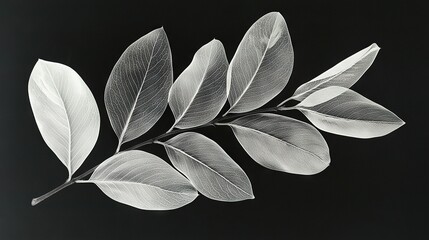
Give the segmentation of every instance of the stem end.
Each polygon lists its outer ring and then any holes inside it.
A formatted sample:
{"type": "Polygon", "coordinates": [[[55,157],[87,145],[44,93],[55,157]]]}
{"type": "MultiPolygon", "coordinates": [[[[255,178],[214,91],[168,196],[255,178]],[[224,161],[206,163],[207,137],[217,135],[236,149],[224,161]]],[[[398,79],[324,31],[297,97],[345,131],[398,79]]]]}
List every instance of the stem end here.
{"type": "Polygon", "coordinates": [[[32,207],[33,206],[36,206],[40,201],[39,202],[38,198],[33,198],[31,202],[32,207]]]}

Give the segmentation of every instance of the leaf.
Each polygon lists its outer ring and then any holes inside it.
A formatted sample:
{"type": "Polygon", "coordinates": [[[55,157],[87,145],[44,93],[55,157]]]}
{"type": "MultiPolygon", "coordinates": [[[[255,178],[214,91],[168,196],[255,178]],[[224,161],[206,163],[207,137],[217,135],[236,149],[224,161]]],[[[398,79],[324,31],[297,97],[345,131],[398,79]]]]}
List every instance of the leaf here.
{"type": "Polygon", "coordinates": [[[331,86],[315,92],[309,96],[296,106],[315,126],[324,131],[340,135],[359,138],[370,138],[383,136],[395,130],[404,124],[402,120],[392,112],[351,90],[341,87],[335,86],[331,86]]]}
{"type": "Polygon", "coordinates": [[[349,88],[357,82],[360,78],[372,64],[377,54],[380,49],[377,44],[373,43],[373,44],[366,48],[356,53],[342,61],[330,69],[326,71],[312,80],[300,86],[296,91],[291,98],[296,100],[301,101],[314,92],[321,89],[331,86],[340,86],[345,88],[349,88]]]}
{"type": "Polygon", "coordinates": [[[229,125],[240,143],[248,154],[259,164],[269,169],[291,173],[306,175],[315,174],[324,170],[330,163],[329,149],[327,144],[322,135],[312,125],[291,118],[279,115],[267,113],[262,113],[245,116],[237,119],[229,123],[223,123],[218,125],[229,125]]]}
{"type": "Polygon", "coordinates": [[[28,88],[29,97],[34,116],[38,127],[42,136],[46,143],[66,167],[68,170],[70,180],[74,172],[78,169],[94,147],[98,137],[100,125],[100,118],[98,108],[95,100],[90,90],[79,75],[71,68],[62,64],[41,60],[39,59],[35,65],[30,76],[28,88]]]}
{"type": "Polygon", "coordinates": [[[228,101],[231,106],[227,113],[238,113],[250,111],[260,107],[269,101],[279,93],[286,86],[292,71],[294,55],[291,41],[285,20],[279,12],[273,12],[265,15],[255,22],[246,33],[240,44],[234,56],[228,69],[227,76],[228,101]]]}
{"type": "Polygon", "coordinates": [[[189,128],[205,124],[214,119],[220,111],[225,103],[227,98],[226,89],[226,72],[228,67],[228,63],[222,43],[217,40],[213,40],[200,48],[196,53],[191,63],[182,73],[173,84],[169,94],[169,104],[176,120],[174,126],[178,128],[189,128]]]}
{"type": "Polygon", "coordinates": [[[119,59],[112,71],[108,80],[105,91],[105,102],[108,115],[112,126],[119,140],[118,150],[121,144],[137,138],[149,130],[159,119],[165,111],[167,104],[168,92],[172,84],[172,63],[170,47],[166,34],[163,28],[159,28],[142,37],[128,47],[119,59]]]}
{"type": "Polygon", "coordinates": [[[215,200],[224,201],[238,201],[254,198],[250,181],[245,173],[238,164],[234,162],[226,152],[212,140],[200,134],[192,132],[189,132],[180,134],[164,143],[158,142],[164,146],[169,157],[174,166],[186,176],[196,188],[200,192],[207,197],[215,200]]]}
{"type": "Polygon", "coordinates": [[[179,208],[193,201],[199,195],[186,178],[157,156],[141,151],[133,150],[119,153],[111,157],[98,166],[88,181],[79,181],[82,182],[87,182],[96,184],[107,196],[118,202],[137,208],[147,210],[167,210],[179,208]]]}

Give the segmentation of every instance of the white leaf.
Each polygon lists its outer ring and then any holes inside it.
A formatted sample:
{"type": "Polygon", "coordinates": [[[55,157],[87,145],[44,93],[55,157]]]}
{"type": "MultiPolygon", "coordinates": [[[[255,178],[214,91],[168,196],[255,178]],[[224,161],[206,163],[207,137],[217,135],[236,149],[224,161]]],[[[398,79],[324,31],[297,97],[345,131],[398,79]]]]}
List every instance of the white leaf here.
{"type": "Polygon", "coordinates": [[[255,22],[246,33],[239,46],[232,60],[228,70],[227,77],[228,100],[231,107],[228,112],[234,113],[238,113],[250,111],[260,107],[269,101],[279,93],[286,86],[292,71],[294,57],[292,45],[286,23],[281,14],[277,12],[273,12],[265,15],[255,22]]]}
{"type": "Polygon", "coordinates": [[[312,80],[300,86],[295,92],[291,98],[296,100],[301,101],[314,92],[321,89],[331,86],[340,86],[345,88],[349,88],[357,82],[360,78],[372,64],[377,54],[380,49],[377,44],[373,43],[373,44],[349,57],[339,63],[330,69],[326,71],[312,80]]]}
{"type": "Polygon", "coordinates": [[[133,150],[119,153],[111,157],[98,166],[88,181],[78,181],[81,183],[89,182],[95,184],[108,196],[114,200],[127,205],[141,209],[148,210],[167,210],[179,208],[193,201],[199,195],[188,180],[163,160],[156,156],[142,151],[133,150]]]}
{"type": "Polygon", "coordinates": [[[187,132],[179,135],[171,139],[164,143],[159,143],[165,146],[166,151],[174,166],[190,179],[191,183],[195,186],[197,190],[207,197],[215,200],[224,201],[238,201],[254,198],[250,181],[245,173],[217,143],[206,137],[200,134],[191,132],[187,132]]]}
{"type": "Polygon", "coordinates": [[[331,86],[315,92],[309,96],[296,106],[315,126],[324,131],[340,135],[359,138],[370,138],[383,136],[395,130],[405,123],[393,113],[380,105],[368,99],[349,89],[336,86],[331,86]]]}
{"type": "Polygon", "coordinates": [[[227,98],[226,89],[226,74],[228,66],[228,62],[226,56],[222,43],[217,40],[213,40],[200,48],[196,53],[191,63],[182,73],[173,84],[169,94],[169,104],[176,120],[174,126],[178,128],[189,128],[205,124],[214,119],[220,111],[225,103],[227,98]]]}
{"type": "Polygon", "coordinates": [[[255,114],[239,118],[229,123],[223,123],[219,125],[229,125],[240,143],[248,154],[257,162],[263,166],[268,168],[274,170],[297,174],[307,175],[319,173],[327,167],[330,162],[329,149],[327,144],[322,135],[312,125],[294,119],[279,115],[267,113],[255,114]]]}
{"type": "Polygon", "coordinates": [[[119,140],[119,147],[121,144],[134,139],[140,136],[150,129],[159,119],[165,111],[167,104],[168,92],[172,84],[172,63],[170,47],[166,34],[163,28],[159,28],[142,37],[127,48],[114,67],[110,75],[105,91],[105,102],[108,115],[113,128],[119,140]]]}
{"type": "Polygon", "coordinates": [[[46,143],[66,167],[68,170],[69,180],[73,174],[81,165],[94,147],[98,137],[100,125],[100,120],[99,111],[95,100],[90,90],[79,75],[72,69],[66,65],[42,60],[38,60],[34,67],[30,77],[28,88],[30,102],[36,122],[42,136],[46,143]]]}

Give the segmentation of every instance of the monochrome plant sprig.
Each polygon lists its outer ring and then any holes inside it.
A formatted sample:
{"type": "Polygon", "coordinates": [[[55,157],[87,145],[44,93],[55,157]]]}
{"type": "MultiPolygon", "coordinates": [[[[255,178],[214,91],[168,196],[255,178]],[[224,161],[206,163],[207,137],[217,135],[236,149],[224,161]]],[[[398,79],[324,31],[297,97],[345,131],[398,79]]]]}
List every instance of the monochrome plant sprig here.
{"type": "Polygon", "coordinates": [[[92,93],[78,74],[72,69],[62,64],[41,60],[36,63],[30,77],[28,88],[30,101],[36,122],[43,139],[68,170],[67,182],[31,202],[33,206],[74,183],[94,183],[109,197],[124,204],[146,210],[166,210],[179,208],[193,201],[199,193],[211,199],[231,202],[254,198],[251,182],[242,168],[214,141],[193,130],[210,126],[227,126],[231,128],[238,141],[251,158],[261,165],[270,169],[294,174],[309,175],[321,172],[330,164],[329,148],[321,133],[315,128],[335,134],[358,138],[371,138],[385,135],[405,124],[394,113],[349,89],[365,72],[373,62],[380,48],[375,43],[356,53],[310,81],[300,86],[291,97],[274,107],[261,108],[282,91],[287,84],[292,71],[294,54],[286,22],[280,13],[274,12],[265,15],[255,22],[246,33],[229,65],[222,43],[215,39],[201,47],[195,54],[191,63],[173,83],[172,58],[167,36],[163,28],[156,29],[142,37],[128,47],[114,66],[106,85],[104,99],[110,122],[118,138],[118,145],[114,155],[81,175],[73,178],[74,174],[92,150],[98,137],[100,125],[99,111],[92,93]],[[175,118],[173,126],[163,134],[121,151],[122,144],[140,137],[155,125],[162,116],[168,104],[175,118]],[[164,147],[172,165],[152,154],[137,149],[149,144],[160,144],[164,147]],[[296,109],[302,112],[313,125],[275,113],[296,109]],[[230,107],[221,117],[217,117],[227,100],[230,107]],[[285,106],[291,100],[299,101],[295,106],[285,106]]]}

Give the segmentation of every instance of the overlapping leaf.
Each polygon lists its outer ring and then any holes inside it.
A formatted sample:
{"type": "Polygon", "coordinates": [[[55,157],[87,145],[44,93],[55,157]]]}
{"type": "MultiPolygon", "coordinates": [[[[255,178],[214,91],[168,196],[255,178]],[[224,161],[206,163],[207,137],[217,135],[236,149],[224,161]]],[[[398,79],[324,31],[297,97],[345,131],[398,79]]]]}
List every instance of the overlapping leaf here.
{"type": "Polygon", "coordinates": [[[260,107],[269,101],[281,91],[286,86],[292,71],[294,55],[291,41],[285,20],[279,12],[273,12],[265,15],[255,22],[247,32],[238,47],[229,67],[227,75],[228,99],[230,106],[229,112],[234,113],[238,113],[250,111],[260,107]]]}
{"type": "Polygon", "coordinates": [[[80,181],[83,182],[88,182],[96,184],[104,193],[115,201],[141,209],[150,210],[167,210],[179,208],[193,201],[199,195],[186,178],[157,156],[141,151],[134,150],[119,153],[106,160],[98,166],[88,181],[80,181]]]}
{"type": "Polygon", "coordinates": [[[91,92],[82,79],[74,70],[67,66],[62,64],[41,60],[39,60],[34,67],[30,77],[28,88],[29,97],[34,116],[38,127],[46,143],[66,167],[67,167],[70,179],[72,175],[81,165],[93,148],[98,137],[100,124],[100,118],[98,108],[95,100],[91,92]]]}
{"type": "Polygon", "coordinates": [[[213,40],[200,48],[196,53],[191,63],[182,73],[173,84],[169,94],[169,104],[175,118],[174,126],[178,128],[189,128],[205,124],[215,118],[225,103],[227,98],[226,89],[226,74],[228,66],[228,62],[226,56],[222,43],[217,40],[213,40]]]}
{"type": "Polygon", "coordinates": [[[108,115],[113,128],[119,140],[119,146],[123,143],[134,139],[148,131],[159,119],[166,109],[169,90],[172,84],[172,61],[170,48],[166,33],[162,27],[153,31],[144,36],[129,46],[118,60],[111,73],[105,89],[105,102],[108,115]]]}
{"type": "Polygon", "coordinates": [[[179,135],[161,144],[165,146],[166,151],[174,166],[190,179],[191,183],[195,186],[197,190],[207,197],[215,200],[224,201],[238,201],[254,198],[250,181],[245,173],[217,143],[210,139],[200,134],[192,132],[187,132],[179,135]]]}
{"type": "Polygon", "coordinates": [[[315,92],[309,96],[296,106],[315,126],[322,130],[336,134],[352,137],[361,138],[371,138],[385,135],[395,130],[404,124],[402,120],[392,112],[378,104],[349,89],[336,86],[331,86],[315,92]]]}
{"type": "Polygon", "coordinates": [[[349,88],[357,82],[360,78],[372,64],[377,54],[380,49],[377,44],[373,43],[373,44],[366,48],[356,53],[342,61],[330,69],[326,71],[312,80],[300,86],[295,92],[291,98],[296,100],[301,101],[314,92],[321,89],[331,86],[339,86],[349,88]]]}
{"type": "Polygon", "coordinates": [[[306,175],[319,173],[327,167],[330,162],[329,149],[327,144],[322,135],[312,126],[306,123],[287,117],[279,115],[266,113],[245,116],[237,119],[229,123],[221,124],[230,126],[238,140],[248,154],[257,162],[263,166],[273,170],[306,175]]]}

